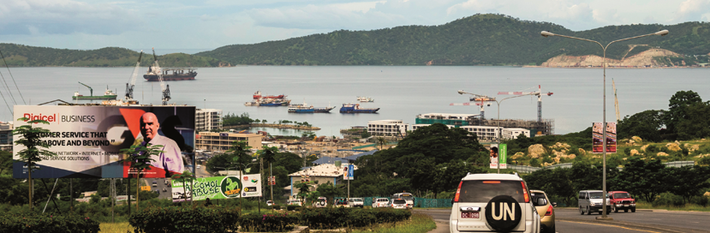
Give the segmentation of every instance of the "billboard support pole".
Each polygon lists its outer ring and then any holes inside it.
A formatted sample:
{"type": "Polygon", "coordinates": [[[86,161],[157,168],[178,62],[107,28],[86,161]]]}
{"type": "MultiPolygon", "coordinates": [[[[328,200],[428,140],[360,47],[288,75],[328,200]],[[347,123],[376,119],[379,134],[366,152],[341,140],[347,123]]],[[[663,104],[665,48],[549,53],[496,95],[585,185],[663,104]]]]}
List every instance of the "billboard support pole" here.
{"type": "Polygon", "coordinates": [[[74,201],[73,194],[73,178],[69,178],[70,184],[70,211],[73,212],[74,201]]]}

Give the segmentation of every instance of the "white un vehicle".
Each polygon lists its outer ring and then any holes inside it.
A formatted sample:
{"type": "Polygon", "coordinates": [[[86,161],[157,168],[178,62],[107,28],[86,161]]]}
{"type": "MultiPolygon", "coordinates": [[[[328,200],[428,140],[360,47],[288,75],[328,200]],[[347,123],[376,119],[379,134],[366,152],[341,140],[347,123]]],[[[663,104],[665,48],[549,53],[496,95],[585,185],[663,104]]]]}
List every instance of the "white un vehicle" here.
{"type": "Polygon", "coordinates": [[[402,199],[406,201],[406,208],[412,209],[414,205],[414,195],[410,193],[406,192],[402,192],[404,193],[396,193],[392,195],[391,199],[393,200],[398,199],[402,199]]]}
{"type": "Polygon", "coordinates": [[[525,181],[516,174],[467,174],[461,181],[456,192],[453,202],[449,224],[450,232],[454,233],[463,232],[517,232],[536,233],[540,232],[540,217],[531,201],[531,196],[525,181]]]}

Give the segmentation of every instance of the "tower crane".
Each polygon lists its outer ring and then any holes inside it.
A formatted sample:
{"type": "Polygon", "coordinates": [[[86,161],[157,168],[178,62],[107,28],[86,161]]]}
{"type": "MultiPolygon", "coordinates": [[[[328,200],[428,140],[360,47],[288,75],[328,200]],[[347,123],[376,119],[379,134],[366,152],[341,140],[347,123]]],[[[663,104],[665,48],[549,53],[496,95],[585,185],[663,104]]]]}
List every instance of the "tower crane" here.
{"type": "Polygon", "coordinates": [[[131,78],[127,84],[126,82],[126,90],[125,99],[127,102],[131,101],[135,101],[136,104],[138,102],[133,99],[133,92],[138,73],[139,65],[140,67],[140,63],[142,56],[143,52],[141,49],[138,60],[132,74],[131,78]]]}
{"type": "Polygon", "coordinates": [[[617,91],[615,85],[614,79],[612,79],[613,89],[614,92],[615,108],[617,122],[621,121],[620,120],[620,116],[619,105],[617,95],[617,91]]]}
{"type": "Polygon", "coordinates": [[[542,86],[538,85],[538,90],[533,92],[499,92],[498,95],[514,95],[521,96],[526,95],[537,96],[538,98],[538,122],[542,122],[542,104],[541,99],[542,95],[545,95],[550,96],[554,93],[550,92],[544,93],[541,92],[541,87],[542,86]]]}
{"type": "MultiPolygon", "coordinates": [[[[466,94],[473,96],[469,98],[469,102],[475,102],[475,105],[481,106],[480,110],[480,114],[481,122],[485,119],[485,115],[484,117],[485,112],[484,107],[485,105],[490,106],[490,103],[485,103],[488,102],[494,102],[496,101],[495,97],[491,97],[483,95],[477,94],[472,93],[461,90],[456,91],[461,95],[466,94]]],[[[469,106],[471,103],[451,103],[450,106],[459,105],[469,106]]]]}
{"type": "Polygon", "coordinates": [[[157,74],[158,74],[160,84],[162,92],[162,103],[163,105],[167,105],[167,103],[171,98],[170,94],[169,85],[167,85],[163,79],[163,74],[160,68],[157,57],[155,54],[154,48],[152,48],[153,53],[154,61],[153,71],[157,74]]]}

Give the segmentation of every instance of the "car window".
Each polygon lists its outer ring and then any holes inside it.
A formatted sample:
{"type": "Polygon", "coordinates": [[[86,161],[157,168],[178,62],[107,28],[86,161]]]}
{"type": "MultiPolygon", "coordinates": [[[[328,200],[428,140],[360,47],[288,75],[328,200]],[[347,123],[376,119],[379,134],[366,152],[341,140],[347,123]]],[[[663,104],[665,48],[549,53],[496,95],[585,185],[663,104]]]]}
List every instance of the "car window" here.
{"type": "Polygon", "coordinates": [[[362,202],[364,200],[357,198],[356,199],[352,199],[352,201],[362,202]]]}
{"type": "Polygon", "coordinates": [[[484,202],[486,203],[494,197],[501,195],[507,195],[512,197],[520,203],[524,202],[524,193],[522,187],[521,181],[493,181],[473,180],[462,182],[460,191],[459,202],[484,202]]]}
{"type": "Polygon", "coordinates": [[[546,199],[544,194],[542,193],[535,192],[531,192],[531,200],[533,204],[533,205],[538,206],[538,199],[546,199]]]}
{"type": "Polygon", "coordinates": [[[602,192],[591,192],[589,193],[590,197],[588,198],[593,199],[601,199],[603,195],[602,192]]]}
{"type": "Polygon", "coordinates": [[[406,202],[407,201],[403,200],[399,199],[401,200],[394,200],[393,203],[396,204],[406,204],[406,202]]]}
{"type": "Polygon", "coordinates": [[[613,196],[615,199],[622,198],[628,198],[631,196],[627,193],[617,193],[613,194],[613,196]]]}

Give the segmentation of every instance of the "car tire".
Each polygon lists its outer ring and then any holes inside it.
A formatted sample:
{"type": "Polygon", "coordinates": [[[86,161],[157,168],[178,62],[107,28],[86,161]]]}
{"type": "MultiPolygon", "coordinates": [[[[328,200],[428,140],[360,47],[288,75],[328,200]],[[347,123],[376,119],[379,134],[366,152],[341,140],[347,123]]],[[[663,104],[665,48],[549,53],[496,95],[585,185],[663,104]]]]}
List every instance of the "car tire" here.
{"type": "Polygon", "coordinates": [[[543,232],[548,233],[555,233],[556,231],[554,224],[552,227],[546,228],[545,228],[543,232]]]}
{"type": "Polygon", "coordinates": [[[589,206],[588,206],[586,210],[587,215],[591,215],[591,210],[589,206]]]}
{"type": "Polygon", "coordinates": [[[579,210],[581,215],[584,215],[584,211],[580,205],[579,210]]]}
{"type": "Polygon", "coordinates": [[[636,208],[632,208],[631,210],[632,212],[636,212],[636,208]]]}
{"type": "Polygon", "coordinates": [[[618,213],[618,209],[614,206],[612,206],[612,211],[616,213],[618,213]]]}

